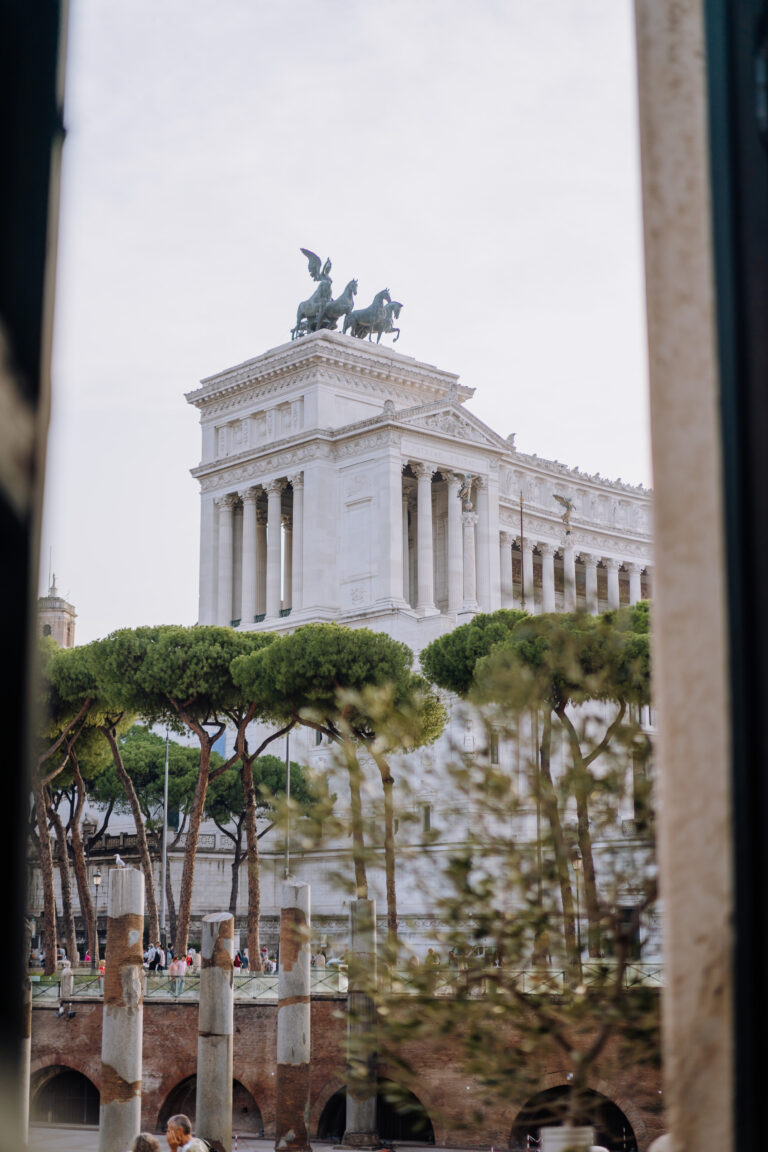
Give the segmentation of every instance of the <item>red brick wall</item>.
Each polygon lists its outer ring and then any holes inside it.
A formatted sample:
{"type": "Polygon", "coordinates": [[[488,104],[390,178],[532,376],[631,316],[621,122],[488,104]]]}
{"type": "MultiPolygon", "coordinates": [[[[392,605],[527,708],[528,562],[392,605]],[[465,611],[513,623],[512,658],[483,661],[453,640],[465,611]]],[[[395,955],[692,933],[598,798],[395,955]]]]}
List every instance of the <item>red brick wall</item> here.
{"type": "MultiPolygon", "coordinates": [[[[443,1041],[412,1046],[406,1054],[419,1079],[407,1086],[421,1101],[432,1120],[437,1144],[507,1146],[517,1113],[526,1100],[516,1099],[511,1089],[508,1104],[482,1108],[480,1117],[466,1126],[478,1088],[460,1067],[449,1045],[443,1041]]],[[[144,1009],[143,1082],[143,1125],[155,1130],[161,1109],[169,1094],[180,1082],[196,1073],[198,1005],[191,1003],[146,1003],[144,1009]]],[[[53,1008],[39,1008],[33,1012],[32,1079],[48,1067],[63,1066],[79,1070],[99,1088],[101,1071],[101,1002],[78,1001],[76,1016],[70,1020],[58,1018],[53,1008]]],[[[239,1002],[235,1005],[234,1076],[257,1101],[267,1135],[274,1134],[274,1108],[277,1005],[239,1002]]],[[[618,1105],[632,1124],[641,1152],[664,1129],[659,1106],[660,1075],[650,1068],[628,1066],[609,1050],[591,1087],[618,1105]]],[[[345,1001],[343,997],[312,1000],[311,1132],[314,1136],[323,1108],[335,1091],[344,1084],[345,1001]]],[[[542,1061],[538,1082],[540,1090],[566,1084],[566,1061],[552,1057],[542,1061]]],[[[393,1080],[399,1078],[395,1070],[385,1070],[393,1080]]]]}

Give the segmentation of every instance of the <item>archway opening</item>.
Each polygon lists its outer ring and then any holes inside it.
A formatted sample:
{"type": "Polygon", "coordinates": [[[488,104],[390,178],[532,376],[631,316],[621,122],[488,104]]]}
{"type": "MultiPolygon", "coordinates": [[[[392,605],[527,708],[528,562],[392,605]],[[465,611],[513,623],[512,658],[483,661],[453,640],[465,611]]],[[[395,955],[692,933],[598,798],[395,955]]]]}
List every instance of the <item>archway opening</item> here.
{"type": "MultiPolygon", "coordinates": [[[[430,1118],[423,1105],[416,1095],[385,1079],[379,1081],[377,1097],[377,1131],[382,1140],[434,1144],[434,1131],[430,1118]]],[[[346,1126],[346,1087],[333,1094],[326,1104],[318,1121],[317,1138],[338,1141],[342,1139],[346,1126]]]]}
{"type": "MultiPolygon", "coordinates": [[[[576,1112],[576,1124],[594,1126],[596,1144],[605,1147],[611,1152],[637,1152],[636,1137],[629,1120],[620,1108],[608,1098],[597,1092],[589,1090],[583,1094],[576,1112]]],[[[519,1112],[511,1133],[510,1146],[512,1152],[521,1152],[528,1147],[528,1136],[538,1142],[542,1128],[562,1125],[568,1110],[572,1090],[569,1085],[561,1085],[542,1092],[533,1097],[519,1112]]]]}
{"type": "MultiPolygon", "coordinates": [[[[233,1133],[263,1136],[264,1130],[261,1112],[252,1094],[238,1080],[233,1080],[233,1092],[232,1123],[233,1133]]],[[[158,1116],[158,1130],[164,1131],[170,1116],[181,1113],[190,1117],[194,1127],[196,1104],[196,1076],[192,1075],[179,1082],[167,1096],[158,1116]]]]}
{"type": "Polygon", "coordinates": [[[30,1117],[31,1122],[38,1124],[96,1126],[99,1122],[100,1095],[94,1084],[83,1073],[64,1066],[56,1066],[39,1071],[33,1080],[31,1096],[30,1117]]]}

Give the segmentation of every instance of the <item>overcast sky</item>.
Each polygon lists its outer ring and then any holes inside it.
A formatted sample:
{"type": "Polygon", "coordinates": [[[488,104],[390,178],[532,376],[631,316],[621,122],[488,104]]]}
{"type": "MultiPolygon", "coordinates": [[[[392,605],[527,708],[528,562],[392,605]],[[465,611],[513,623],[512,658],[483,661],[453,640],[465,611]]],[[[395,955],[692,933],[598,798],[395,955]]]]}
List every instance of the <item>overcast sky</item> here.
{"type": "Polygon", "coordinates": [[[332,259],[335,295],[355,275],[362,307],[385,285],[404,304],[397,350],[455,372],[478,391],[468,407],[504,436],[516,432],[518,448],[615,478],[650,484],[632,0],[215,0],[71,0],[54,365],[54,405],[49,454],[40,590],[47,585],[50,555],[57,582],[79,611],[77,640],[84,643],[117,627],[159,622],[194,623],[197,611],[199,489],[188,473],[201,456],[197,414],[183,399],[200,379],[288,340],[297,304],[313,290],[300,246],[332,259]]]}

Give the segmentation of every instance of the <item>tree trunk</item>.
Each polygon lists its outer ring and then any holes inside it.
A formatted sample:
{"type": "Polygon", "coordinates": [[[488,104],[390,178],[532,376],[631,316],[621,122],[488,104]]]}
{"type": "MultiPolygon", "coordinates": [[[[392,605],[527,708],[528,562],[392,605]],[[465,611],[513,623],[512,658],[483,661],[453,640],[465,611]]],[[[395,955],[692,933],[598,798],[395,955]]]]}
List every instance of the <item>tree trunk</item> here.
{"type": "Polygon", "coordinates": [[[66,953],[73,967],[77,965],[79,959],[71,887],[71,875],[69,865],[67,838],[63,823],[58,813],[51,804],[49,808],[49,818],[55,830],[58,848],[58,862],[62,903],[62,915],[66,953]]]}
{"type": "Polygon", "coordinates": [[[364,829],[361,792],[361,780],[362,774],[356,753],[352,745],[345,741],[344,748],[350,783],[350,802],[356,899],[368,899],[368,887],[365,856],[364,829]]]}
{"type": "Polygon", "coordinates": [[[571,884],[569,858],[556,794],[551,775],[552,711],[546,707],[543,716],[539,766],[539,792],[542,808],[550,826],[555,866],[559,882],[563,912],[564,938],[567,958],[575,968],[578,964],[576,927],[575,922],[573,892],[571,884]]]}
{"type": "Polygon", "coordinates": [[[175,945],[177,937],[177,922],[176,909],[171,880],[171,873],[170,860],[168,860],[166,871],[166,899],[167,903],[170,928],[170,939],[175,945]]]}
{"type": "Polygon", "coordinates": [[[241,840],[242,830],[240,822],[237,823],[238,836],[234,843],[234,849],[233,862],[231,868],[232,875],[230,893],[229,912],[235,918],[237,914],[237,905],[239,894],[239,870],[242,859],[242,853],[241,840]]]}
{"type": "Polygon", "coordinates": [[[55,890],[53,863],[48,826],[46,789],[36,774],[33,783],[33,790],[37,825],[42,887],[43,891],[45,974],[52,975],[56,969],[57,947],[55,890]]]}
{"type": "Polygon", "coordinates": [[[381,756],[373,755],[381,775],[384,797],[384,839],[385,875],[387,906],[387,930],[388,944],[391,956],[394,956],[397,944],[398,921],[397,916],[396,872],[395,845],[393,779],[388,763],[381,756]]]}
{"type": "Polygon", "coordinates": [[[198,736],[201,748],[200,763],[192,805],[189,812],[189,819],[177,919],[177,927],[174,939],[174,949],[177,954],[186,954],[189,935],[196,849],[202,820],[209,778],[211,749],[218,736],[212,737],[197,725],[194,730],[198,736]]]}
{"type": "Polygon", "coordinates": [[[160,941],[159,917],[155,891],[152,863],[149,851],[144,822],[138,798],[132,781],[124,766],[117,738],[115,725],[106,724],[98,727],[109,743],[118,777],[126,794],[133,817],[136,829],[140,861],[145,880],[145,894],[149,926],[149,936],[152,941],[160,941]]]}
{"type": "Polygon", "coordinates": [[[82,836],[81,822],[85,799],[85,786],[76,756],[72,753],[71,760],[77,797],[71,821],[73,860],[80,905],[86,927],[89,952],[93,963],[98,964],[100,958],[98,937],[93,904],[88,883],[84,846],[82,836]]]}
{"type": "Polygon", "coordinates": [[[257,820],[257,801],[253,775],[253,758],[243,757],[241,775],[245,813],[246,846],[248,891],[247,938],[249,965],[255,971],[262,971],[260,947],[260,871],[257,820]]]}

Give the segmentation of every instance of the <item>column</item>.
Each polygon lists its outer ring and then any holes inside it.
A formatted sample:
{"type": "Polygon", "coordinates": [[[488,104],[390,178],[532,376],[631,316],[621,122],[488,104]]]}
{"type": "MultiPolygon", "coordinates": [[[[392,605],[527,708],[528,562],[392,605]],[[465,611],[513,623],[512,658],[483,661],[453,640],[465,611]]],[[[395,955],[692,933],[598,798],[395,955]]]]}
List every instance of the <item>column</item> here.
{"type": "Polygon", "coordinates": [[[217,509],[213,496],[205,494],[201,496],[200,549],[200,573],[198,623],[204,626],[217,623],[217,605],[216,586],[218,567],[218,560],[216,548],[217,540],[217,509]]]}
{"type": "Polygon", "coordinates": [[[459,493],[462,481],[460,477],[446,470],[448,499],[447,524],[448,575],[448,612],[455,614],[461,610],[463,601],[463,572],[462,509],[459,493]]]}
{"type": "Polygon", "coordinates": [[[476,562],[475,535],[478,518],[477,513],[467,510],[462,513],[463,535],[463,599],[462,612],[478,612],[476,577],[476,562]]]}
{"type": "Polygon", "coordinates": [[[548,543],[539,543],[538,547],[542,560],[542,612],[547,613],[555,611],[554,559],[554,547],[548,543]]]}
{"type": "Polygon", "coordinates": [[[197,1076],[195,1134],[209,1142],[216,1148],[230,1149],[232,1140],[233,1033],[234,917],[229,913],[214,913],[203,917],[201,951],[202,961],[199,995],[197,1076]]]}
{"type": "Polygon", "coordinates": [[[264,616],[266,609],[266,597],[267,547],[267,519],[266,514],[262,509],[257,509],[256,518],[256,614],[264,616]]]}
{"type": "Polygon", "coordinates": [[[489,504],[488,481],[486,477],[479,477],[476,482],[477,533],[476,538],[477,564],[477,599],[480,610],[484,612],[492,611],[491,596],[490,553],[491,545],[489,526],[489,504]]]}
{"type": "Polygon", "coordinates": [[[309,1132],[310,1012],[310,887],[305,883],[288,879],[282,886],[280,928],[280,961],[278,985],[276,1106],[275,1123],[275,1152],[311,1152],[309,1132]]]}
{"type": "Polygon", "coordinates": [[[572,612],[576,610],[576,586],[575,555],[573,542],[571,536],[567,536],[563,548],[564,592],[564,606],[566,611],[572,612]]]}
{"type": "Polygon", "coordinates": [[[522,590],[521,607],[530,614],[535,614],[536,610],[535,597],[533,556],[534,542],[526,538],[521,541],[521,554],[522,590]]]}
{"type": "Polygon", "coordinates": [[[403,562],[403,594],[406,604],[411,605],[412,599],[410,585],[410,564],[409,541],[409,512],[410,502],[408,493],[403,489],[402,496],[402,542],[403,562]]]}
{"type": "Polygon", "coordinates": [[[232,620],[233,600],[233,510],[235,499],[234,495],[228,494],[217,500],[219,525],[218,544],[218,597],[217,620],[220,625],[230,625],[232,620]]]}
{"type": "Polygon", "coordinates": [[[303,577],[303,548],[304,526],[304,480],[303,473],[298,473],[289,478],[291,482],[293,495],[292,570],[291,605],[294,612],[302,607],[303,577]]]}
{"type": "Polygon", "coordinates": [[[346,1121],[343,1143],[358,1148],[375,1148],[380,1146],[376,1123],[377,1087],[375,1031],[376,1012],[372,994],[376,984],[377,971],[376,924],[376,904],[374,900],[358,899],[350,903],[350,957],[348,974],[349,980],[347,1002],[347,1049],[348,1079],[346,1103],[346,1121]]]}
{"type": "Polygon", "coordinates": [[[641,579],[642,565],[638,563],[634,562],[626,565],[629,575],[629,601],[630,605],[635,604],[642,599],[641,588],[641,579]]]}
{"type": "Polygon", "coordinates": [[[243,507],[242,577],[241,604],[241,622],[246,625],[253,623],[257,610],[257,542],[256,538],[257,518],[257,489],[250,488],[240,494],[243,507]]]}
{"type": "Polygon", "coordinates": [[[509,608],[513,607],[513,576],[511,547],[512,543],[512,535],[507,532],[500,532],[500,562],[501,584],[501,608],[509,608]]]}
{"type": "Polygon", "coordinates": [[[586,611],[591,614],[597,614],[599,609],[598,602],[597,557],[589,554],[581,553],[581,559],[585,568],[585,575],[586,611]]]}
{"type": "Polygon", "coordinates": [[[125,1152],[141,1129],[141,1102],[143,1015],[142,994],[143,983],[144,877],[136,868],[116,867],[109,871],[107,934],[103,1002],[99,1136],[99,1152],[125,1152]]]}
{"type": "Polygon", "coordinates": [[[412,465],[417,477],[417,534],[417,610],[424,614],[435,613],[434,598],[432,490],[432,477],[435,470],[430,466],[419,463],[412,465]]]}
{"type": "Polygon", "coordinates": [[[279,480],[272,480],[266,487],[268,497],[267,530],[266,593],[266,617],[271,620],[279,618],[281,599],[281,502],[283,483],[279,480]]]}
{"type": "Polygon", "coordinates": [[[285,514],[281,518],[283,528],[284,550],[283,575],[284,591],[282,602],[283,609],[290,609],[292,605],[291,595],[292,591],[293,556],[293,533],[292,516],[285,514]]]}
{"type": "Polygon", "coordinates": [[[620,603],[619,592],[619,570],[620,562],[614,558],[604,558],[603,562],[607,572],[607,600],[609,609],[617,609],[620,603]]]}

